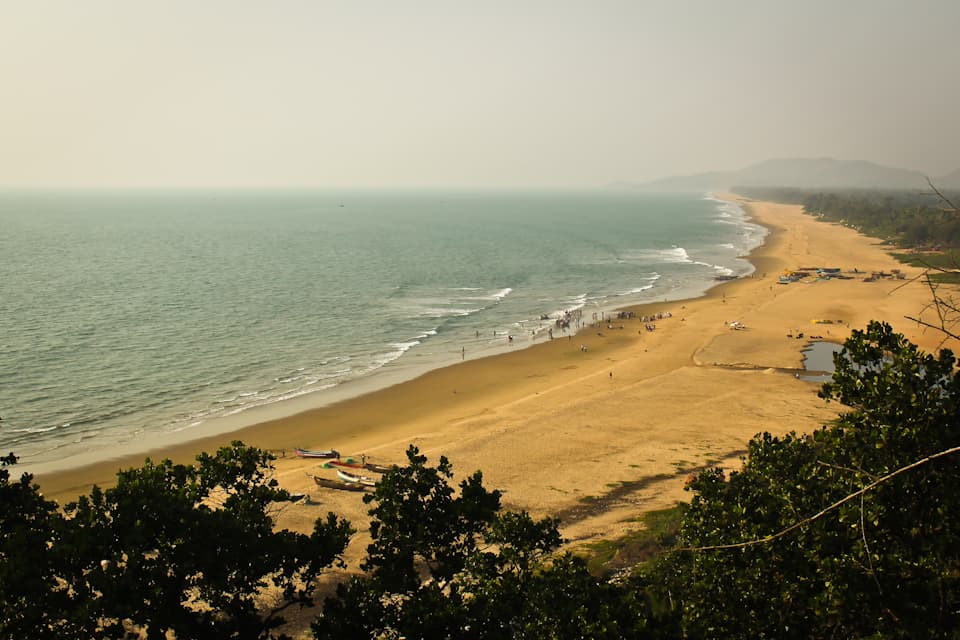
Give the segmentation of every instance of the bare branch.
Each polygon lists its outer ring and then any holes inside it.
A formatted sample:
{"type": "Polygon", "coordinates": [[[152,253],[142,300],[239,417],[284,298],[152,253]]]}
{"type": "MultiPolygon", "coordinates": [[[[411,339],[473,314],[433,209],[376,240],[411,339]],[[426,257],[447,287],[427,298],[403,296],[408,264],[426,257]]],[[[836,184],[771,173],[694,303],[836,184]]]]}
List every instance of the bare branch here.
{"type": "Polygon", "coordinates": [[[955,212],[960,211],[960,209],[952,202],[939,190],[935,187],[929,177],[925,177],[928,185],[940,199],[949,205],[950,209],[955,212]]]}

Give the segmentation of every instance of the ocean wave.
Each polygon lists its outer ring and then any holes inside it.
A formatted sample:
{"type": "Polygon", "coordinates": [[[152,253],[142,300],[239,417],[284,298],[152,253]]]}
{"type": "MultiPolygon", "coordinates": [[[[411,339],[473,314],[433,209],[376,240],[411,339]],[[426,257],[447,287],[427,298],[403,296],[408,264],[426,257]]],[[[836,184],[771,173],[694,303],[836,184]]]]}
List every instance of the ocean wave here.
{"type": "Polygon", "coordinates": [[[465,317],[480,312],[484,308],[428,308],[421,311],[417,317],[434,318],[457,317],[465,317]]]}
{"type": "Polygon", "coordinates": [[[693,261],[692,264],[694,264],[711,268],[716,271],[721,275],[732,275],[735,273],[734,270],[724,266],[698,261],[693,261]]]}
{"type": "Polygon", "coordinates": [[[391,343],[390,346],[395,348],[401,353],[405,352],[422,343],[418,340],[412,340],[407,342],[391,343]]]}
{"type": "Polygon", "coordinates": [[[744,216],[744,211],[739,205],[731,203],[724,203],[717,207],[718,215],[719,218],[724,219],[737,217],[742,219],[744,216]]]}
{"type": "Polygon", "coordinates": [[[513,292],[512,288],[507,287],[488,294],[475,296],[462,296],[457,298],[457,300],[464,301],[491,301],[498,303],[508,296],[513,292]]]}
{"type": "Polygon", "coordinates": [[[575,311],[584,307],[587,304],[588,296],[587,292],[582,294],[574,295],[567,298],[564,303],[562,308],[550,315],[562,316],[566,312],[575,311]]]}
{"type": "Polygon", "coordinates": [[[668,249],[640,249],[624,253],[629,260],[647,263],[684,264],[692,262],[685,248],[675,246],[668,249]]]}
{"type": "Polygon", "coordinates": [[[620,293],[614,295],[618,297],[633,295],[638,294],[653,288],[654,284],[649,284],[647,285],[633,288],[627,291],[620,293]]]}
{"type": "Polygon", "coordinates": [[[418,339],[413,341],[398,343],[392,343],[388,346],[394,347],[396,350],[374,357],[373,362],[363,373],[369,373],[378,369],[396,360],[402,356],[408,351],[421,343],[418,339]]]}
{"type": "Polygon", "coordinates": [[[9,429],[8,432],[11,433],[21,433],[30,434],[45,433],[53,431],[60,428],[62,426],[69,426],[71,423],[67,423],[64,425],[55,425],[47,427],[36,427],[17,429],[9,429]]]}

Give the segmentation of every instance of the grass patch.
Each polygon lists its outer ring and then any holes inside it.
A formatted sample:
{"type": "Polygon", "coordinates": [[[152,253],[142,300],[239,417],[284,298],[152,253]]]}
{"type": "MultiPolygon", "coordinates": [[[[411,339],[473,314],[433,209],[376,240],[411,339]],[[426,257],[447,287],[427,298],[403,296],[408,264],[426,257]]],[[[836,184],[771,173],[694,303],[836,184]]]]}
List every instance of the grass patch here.
{"type": "Polygon", "coordinates": [[[616,540],[599,541],[588,545],[587,565],[590,572],[596,576],[604,576],[626,568],[641,568],[651,561],[665,549],[675,546],[680,525],[682,518],[688,507],[684,502],[670,508],[644,513],[639,519],[646,527],[616,540]]]}
{"type": "Polygon", "coordinates": [[[931,270],[930,275],[931,280],[936,283],[960,284],[960,253],[954,251],[941,252],[892,253],[898,261],[918,268],[931,270]],[[946,273],[938,272],[937,269],[953,270],[955,273],[946,273]]]}

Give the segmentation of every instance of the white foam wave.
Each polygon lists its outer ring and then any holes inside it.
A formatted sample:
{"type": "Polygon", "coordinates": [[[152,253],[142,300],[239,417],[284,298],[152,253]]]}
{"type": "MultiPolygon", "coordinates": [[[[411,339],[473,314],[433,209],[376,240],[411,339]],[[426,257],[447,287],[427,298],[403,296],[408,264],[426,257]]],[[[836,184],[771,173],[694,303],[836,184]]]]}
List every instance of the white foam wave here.
{"type": "Polygon", "coordinates": [[[644,249],[629,251],[624,254],[627,260],[649,263],[683,264],[692,262],[685,248],[675,246],[668,249],[644,249]]]}
{"type": "Polygon", "coordinates": [[[374,363],[368,369],[369,372],[380,368],[396,360],[408,351],[421,343],[418,339],[409,342],[397,343],[391,343],[390,346],[395,348],[394,351],[384,354],[374,359],[374,363]]]}
{"type": "MultiPolygon", "coordinates": [[[[57,429],[60,427],[57,425],[46,427],[47,428],[39,427],[16,429],[10,429],[9,431],[12,433],[44,433],[52,431],[57,429]]],[[[69,422],[62,426],[69,426],[69,422]]]]}
{"type": "Polygon", "coordinates": [[[568,297],[563,306],[559,311],[550,315],[562,316],[564,313],[578,310],[586,306],[588,298],[588,293],[584,293],[568,297]]]}
{"type": "Polygon", "coordinates": [[[718,213],[720,218],[725,219],[737,217],[742,217],[742,209],[736,205],[725,203],[717,208],[718,213]]]}
{"type": "Polygon", "coordinates": [[[731,269],[724,266],[699,261],[695,261],[691,263],[698,265],[707,267],[713,269],[722,275],[733,275],[735,272],[731,269]]]}
{"type": "Polygon", "coordinates": [[[638,294],[653,288],[654,284],[649,284],[647,285],[633,288],[628,291],[615,295],[619,296],[625,296],[638,294]]]}
{"type": "Polygon", "coordinates": [[[464,317],[482,311],[482,308],[429,308],[421,311],[418,315],[418,317],[434,318],[455,317],[464,317]]]}

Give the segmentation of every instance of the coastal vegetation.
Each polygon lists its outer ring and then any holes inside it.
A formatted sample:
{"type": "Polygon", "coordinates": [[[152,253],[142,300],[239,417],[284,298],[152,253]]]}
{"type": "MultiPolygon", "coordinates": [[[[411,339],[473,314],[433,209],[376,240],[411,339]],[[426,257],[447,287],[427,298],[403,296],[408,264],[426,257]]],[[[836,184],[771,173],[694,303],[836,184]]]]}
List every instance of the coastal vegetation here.
{"type": "Polygon", "coordinates": [[[839,223],[855,228],[867,235],[883,239],[898,247],[922,250],[943,250],[960,248],[960,217],[953,202],[959,200],[954,193],[852,189],[826,191],[788,188],[735,187],[734,191],[753,198],[803,206],[806,212],[827,221],[839,223]]]}
{"type": "Polygon", "coordinates": [[[0,638],[24,638],[269,638],[284,621],[282,613],[291,607],[311,604],[315,579],[342,554],[351,533],[348,523],[332,514],[317,520],[310,535],[275,528],[275,508],[292,497],[268,476],[270,455],[237,442],[212,454],[201,454],[194,466],[147,460],[143,466],[119,472],[115,487],[103,491],[97,487],[61,511],[56,503],[46,500],[27,473],[15,482],[9,478],[13,455],[4,458],[0,478],[0,638]],[[260,595],[269,587],[272,599],[266,607],[260,595]]]}
{"type": "MultiPolygon", "coordinates": [[[[435,467],[413,446],[407,452],[407,465],[388,473],[369,496],[371,541],[360,574],[341,583],[312,626],[314,637],[505,638],[662,638],[955,637],[960,621],[960,484],[960,379],[952,352],[924,353],[885,324],[873,323],[852,334],[820,396],[845,408],[839,419],[810,434],[756,435],[738,471],[710,468],[690,479],[691,505],[656,515],[650,541],[626,540],[641,550],[628,571],[594,576],[586,560],[563,550],[558,520],[502,510],[500,491],[485,488],[480,471],[453,485],[453,466],[443,457],[435,467]]],[[[350,525],[333,514],[318,519],[311,535],[277,529],[272,513],[290,497],[270,476],[270,455],[236,443],[190,465],[151,462],[120,474],[115,488],[94,491],[62,510],[42,496],[29,475],[11,479],[13,457],[5,458],[0,473],[0,637],[75,637],[280,638],[283,611],[313,602],[315,582],[337,562],[351,533],[350,525]]]]}

